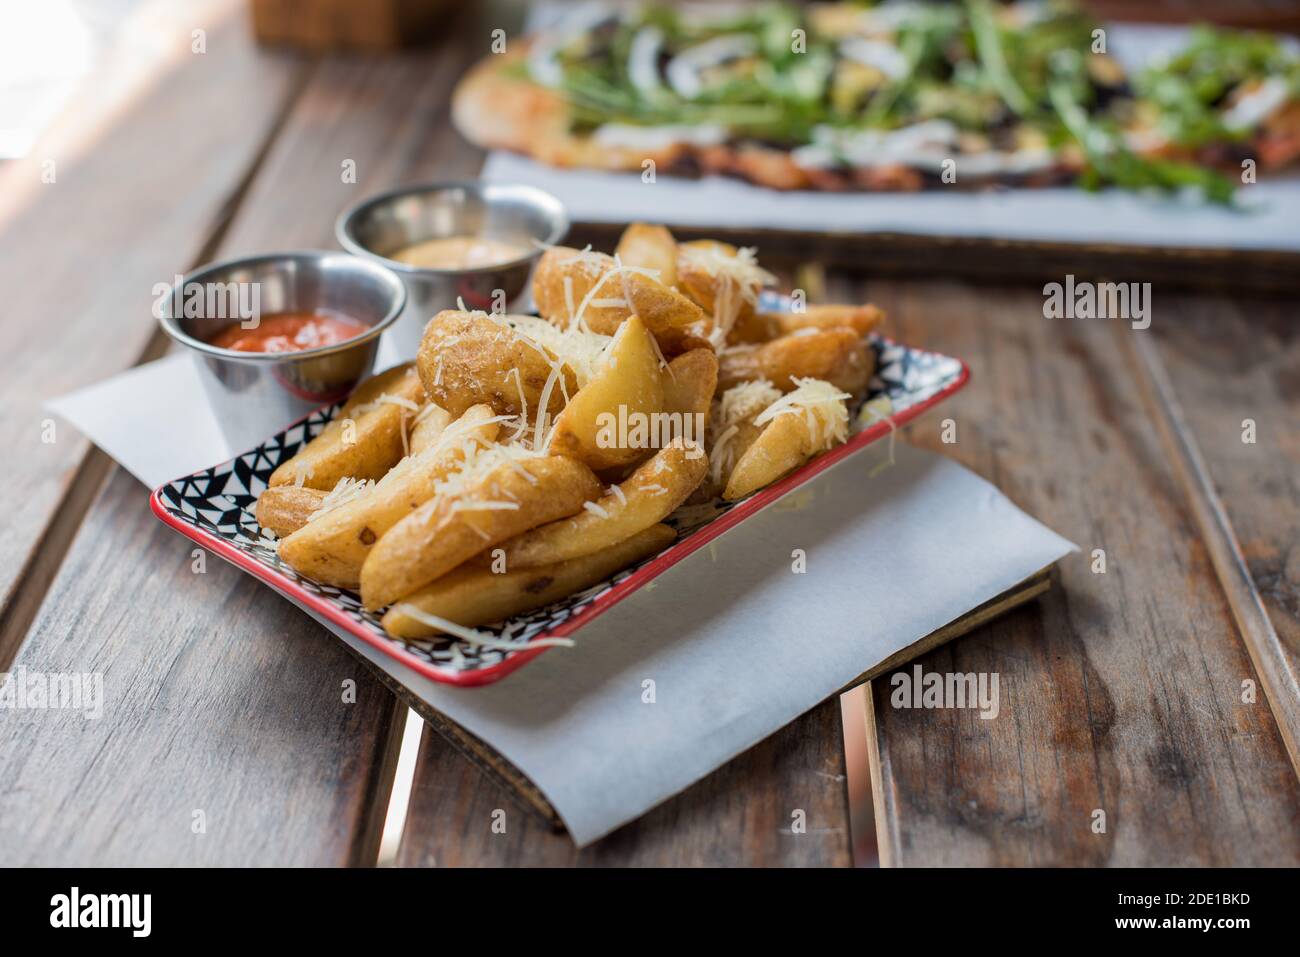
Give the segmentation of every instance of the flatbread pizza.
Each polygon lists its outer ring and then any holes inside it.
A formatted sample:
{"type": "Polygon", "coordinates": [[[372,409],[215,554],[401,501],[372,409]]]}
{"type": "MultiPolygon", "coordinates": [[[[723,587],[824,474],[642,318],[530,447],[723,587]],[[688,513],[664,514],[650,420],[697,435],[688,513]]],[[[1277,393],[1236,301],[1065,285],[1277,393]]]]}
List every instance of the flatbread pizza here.
{"type": "Polygon", "coordinates": [[[734,176],[773,189],[898,191],[947,185],[967,188],[1061,184],[1173,190],[1195,187],[1213,200],[1228,201],[1245,160],[1266,171],[1292,166],[1300,157],[1300,59],[1293,45],[1269,34],[1197,28],[1176,54],[1131,77],[1107,51],[1105,32],[1072,2],[968,0],[952,5],[895,0],[878,4],[583,4],[551,26],[480,62],[461,80],[453,101],[453,118],[464,136],[482,147],[512,150],[558,167],[734,176]]]}

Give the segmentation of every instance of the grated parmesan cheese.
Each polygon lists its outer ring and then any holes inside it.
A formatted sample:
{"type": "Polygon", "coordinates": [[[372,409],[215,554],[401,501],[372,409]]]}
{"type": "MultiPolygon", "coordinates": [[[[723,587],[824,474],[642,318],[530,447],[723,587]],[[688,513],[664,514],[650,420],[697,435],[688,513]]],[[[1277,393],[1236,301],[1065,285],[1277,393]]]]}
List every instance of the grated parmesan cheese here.
{"type": "Polygon", "coordinates": [[[739,427],[736,423],[726,427],[714,439],[710,455],[710,469],[713,481],[717,484],[721,482],[724,467],[729,469],[733,463],[730,461],[732,457],[730,446],[731,442],[739,431],[739,427]]]}
{"type": "Polygon", "coordinates": [[[745,304],[756,305],[762,287],[776,283],[776,277],[758,266],[755,247],[740,247],[732,255],[721,243],[710,243],[702,245],[682,245],[679,254],[689,267],[702,271],[714,279],[714,327],[708,338],[716,350],[724,347],[728,336],[745,304]]]}
{"type": "Polygon", "coordinates": [[[791,377],[797,388],[774,402],[755,417],[754,424],[761,427],[782,415],[803,415],[815,448],[826,448],[846,440],[848,429],[848,415],[846,402],[851,396],[820,379],[791,377]]]}
{"type": "Polygon", "coordinates": [[[327,514],[349,503],[365,497],[375,488],[376,484],[374,480],[361,480],[345,477],[339,480],[334,487],[321,501],[319,507],[307,516],[306,522],[310,523],[327,514]]]}
{"type": "Polygon", "coordinates": [[[513,510],[517,510],[521,507],[518,502],[502,501],[491,501],[459,500],[452,503],[449,511],[453,512],[466,511],[513,510]]]}
{"type": "MultiPolygon", "coordinates": [[[[619,278],[624,293],[623,297],[629,304],[632,300],[631,291],[627,284],[627,277],[633,275],[642,275],[656,280],[660,279],[660,271],[652,269],[625,265],[617,255],[611,257],[596,253],[589,253],[589,246],[578,258],[585,257],[584,266],[589,274],[593,274],[593,266],[601,271],[597,280],[588,291],[571,317],[570,327],[586,328],[585,315],[586,310],[597,297],[597,293],[612,279],[619,278]]],[[[573,258],[565,262],[574,262],[573,258]]]]}
{"type": "Polygon", "coordinates": [[[726,390],[721,397],[717,420],[720,427],[735,425],[745,419],[751,418],[771,405],[782,397],[782,393],[767,378],[740,383],[726,390]]]}
{"type": "MultiPolygon", "coordinates": [[[[518,508],[518,502],[505,502],[498,498],[493,498],[493,493],[502,494],[497,490],[481,487],[493,472],[502,467],[510,467],[534,485],[538,480],[524,466],[527,461],[545,457],[540,453],[524,445],[483,444],[473,441],[465,441],[464,457],[460,468],[435,483],[433,499],[437,500],[454,499],[449,511],[465,511],[518,508]]],[[[442,511],[435,505],[428,516],[431,521],[442,511]]]]}
{"type": "Polygon", "coordinates": [[[574,645],[573,639],[561,638],[535,639],[528,641],[503,640],[425,611],[412,603],[400,603],[393,606],[393,610],[426,626],[456,637],[475,647],[490,650],[516,650],[529,647],[551,647],[555,646],[570,647],[574,645]]]}

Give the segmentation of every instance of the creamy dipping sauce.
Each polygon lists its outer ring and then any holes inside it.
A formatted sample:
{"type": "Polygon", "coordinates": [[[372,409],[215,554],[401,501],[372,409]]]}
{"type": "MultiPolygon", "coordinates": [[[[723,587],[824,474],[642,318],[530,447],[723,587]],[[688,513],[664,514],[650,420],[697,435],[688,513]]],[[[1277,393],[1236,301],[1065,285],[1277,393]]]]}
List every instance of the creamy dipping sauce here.
{"type": "Polygon", "coordinates": [[[393,261],[420,268],[445,269],[462,269],[483,267],[515,260],[527,254],[528,250],[518,245],[485,237],[463,235],[431,239],[404,248],[389,256],[393,261]]]}
{"type": "Polygon", "coordinates": [[[256,327],[245,328],[238,322],[222,330],[210,340],[211,344],[220,348],[243,352],[282,353],[301,351],[337,344],[362,334],[370,328],[362,323],[337,314],[305,312],[286,312],[263,316],[256,327]]]}

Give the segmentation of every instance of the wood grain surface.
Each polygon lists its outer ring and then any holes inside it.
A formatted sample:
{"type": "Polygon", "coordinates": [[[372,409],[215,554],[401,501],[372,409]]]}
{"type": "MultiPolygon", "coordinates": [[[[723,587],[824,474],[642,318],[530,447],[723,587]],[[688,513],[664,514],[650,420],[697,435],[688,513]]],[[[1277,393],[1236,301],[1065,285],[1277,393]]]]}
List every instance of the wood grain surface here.
{"type": "MultiPolygon", "coordinates": [[[[205,574],[193,574],[192,545],[157,522],[148,510],[146,490],[122,471],[107,468],[82,494],[89,511],[70,520],[68,552],[39,611],[14,665],[31,673],[101,672],[107,701],[102,719],[86,721],[73,711],[6,711],[0,721],[0,863],[81,864],[373,864],[392,777],[393,748],[405,711],[331,636],[273,593],[208,554],[205,574]],[[207,833],[191,834],[191,815],[206,812],[207,833]],[[355,682],[355,705],[344,702],[344,681],[355,682]]],[[[159,350],[162,341],[149,310],[149,286],[188,269],[198,254],[208,258],[250,251],[232,240],[221,242],[230,203],[239,208],[244,236],[257,232],[263,246],[330,245],[328,231],[314,231],[288,208],[240,204],[245,179],[299,84],[280,54],[253,53],[241,15],[210,35],[207,57],[140,108],[143,131],[129,117],[113,128],[108,142],[75,194],[51,193],[29,213],[38,222],[48,202],[56,220],[76,214],[62,205],[78,198],[86,212],[122,198],[113,183],[153,181],[158,192],[133,188],[134,209],[115,206],[100,229],[51,258],[48,243],[17,250],[0,268],[43,277],[67,290],[54,321],[63,323],[57,342],[79,341],[75,351],[32,335],[30,376],[73,356],[39,395],[71,388],[159,350]],[[211,105],[197,141],[159,153],[190,108],[211,105]],[[70,272],[51,275],[53,262],[70,272]],[[73,281],[72,270],[93,268],[73,281]]],[[[40,468],[48,469],[82,449],[69,432],[40,468]]],[[[50,473],[20,477],[43,486],[36,506],[55,507],[50,473]]],[[[297,205],[312,210],[311,180],[298,177],[297,205]]],[[[39,606],[43,582],[23,578],[24,599],[39,606]]],[[[19,300],[27,315],[40,316],[35,301],[19,300]]],[[[8,229],[4,241],[19,243],[22,235],[8,229]]],[[[2,428],[26,428],[5,416],[2,428]]]]}
{"type": "MultiPolygon", "coordinates": [[[[892,328],[905,340],[963,356],[972,367],[972,384],[944,411],[957,425],[957,443],[943,445],[934,420],[910,430],[913,441],[953,456],[994,482],[1022,507],[1079,544],[1083,553],[1060,563],[1060,589],[922,660],[925,670],[999,673],[1003,707],[997,720],[983,720],[970,711],[893,709],[887,678],[873,683],[878,825],[882,864],[1151,865],[1293,864],[1300,860],[1300,789],[1268,702],[1242,703],[1241,682],[1257,677],[1159,429],[1140,379],[1146,373],[1125,337],[1142,334],[1115,322],[1046,320],[1040,291],[989,290],[936,281],[925,286],[874,283],[867,291],[892,312],[892,328]],[[1106,573],[1093,573],[1093,552],[1105,549],[1106,573]],[[1093,831],[1098,810],[1105,812],[1105,833],[1093,831]]],[[[1159,314],[1172,328],[1180,309],[1161,303],[1159,314]]],[[[1224,303],[1201,300],[1210,312],[1224,303]]]]}
{"type": "Polygon", "coordinates": [[[824,703],[665,804],[580,852],[569,839],[514,803],[508,791],[492,782],[438,736],[425,733],[398,863],[407,866],[846,866],[852,864],[838,699],[824,703]],[[806,832],[792,833],[792,813],[796,808],[806,812],[806,832]],[[493,832],[493,814],[505,809],[506,833],[493,832]]]}
{"type": "Polygon", "coordinates": [[[265,588],[250,588],[248,576],[208,554],[204,573],[194,573],[192,545],[151,517],[143,489],[133,478],[117,470],[80,531],[17,664],[28,673],[100,673],[103,681],[103,716],[92,720],[75,710],[6,710],[0,718],[0,865],[334,865],[374,863],[378,834],[368,818],[388,793],[392,756],[387,751],[391,725],[401,719],[390,694],[330,636],[302,627],[304,615],[265,588]],[[345,700],[347,682],[355,682],[355,704],[345,700]]]}
{"type": "MultiPolygon", "coordinates": [[[[0,173],[0,285],[4,291],[0,351],[5,358],[6,403],[0,418],[0,445],[11,451],[5,469],[7,493],[23,507],[8,509],[6,534],[0,537],[0,671],[12,658],[95,488],[108,472],[107,458],[89,455],[89,445],[62,422],[52,422],[42,403],[139,362],[156,335],[152,287],[188,270],[201,257],[303,75],[305,64],[293,56],[257,54],[247,37],[239,0],[223,0],[196,5],[191,15],[151,19],[154,31],[134,41],[155,43],[165,50],[157,75],[136,80],[139,88],[113,99],[102,90],[114,88],[117,77],[91,77],[75,122],[82,135],[54,132],[25,159],[6,165],[0,173]],[[191,32],[200,25],[207,30],[207,53],[191,53],[191,32]]],[[[115,64],[121,56],[110,52],[105,59],[115,64]]]]}
{"type": "Polygon", "coordinates": [[[1239,592],[1246,637],[1259,671],[1271,671],[1270,705],[1288,742],[1292,763],[1300,766],[1300,550],[1300,327],[1300,309],[1291,301],[1223,302],[1180,299],[1152,342],[1201,461],[1239,552],[1246,582],[1239,592]]]}

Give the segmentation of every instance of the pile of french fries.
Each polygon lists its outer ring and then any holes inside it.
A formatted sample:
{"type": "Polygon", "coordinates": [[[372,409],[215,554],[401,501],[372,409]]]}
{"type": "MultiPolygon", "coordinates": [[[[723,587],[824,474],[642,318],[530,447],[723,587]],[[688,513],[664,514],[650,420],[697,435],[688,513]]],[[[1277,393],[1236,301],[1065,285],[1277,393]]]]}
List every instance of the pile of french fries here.
{"type": "Polygon", "coordinates": [[[866,390],[875,356],[864,337],[884,318],[874,306],[810,306],[800,312],[759,313],[759,291],[776,280],[757,264],[753,251],[711,241],[680,243],[663,227],[635,223],[625,231],[614,255],[560,247],[547,249],[534,272],[533,293],[540,317],[446,309],[429,320],[416,361],[387,371],[362,384],[323,431],[275,470],[255,509],[261,529],[278,538],[279,556],[303,577],[356,592],[392,636],[411,640],[444,633],[475,640],[474,627],[508,619],[603,581],[619,570],[667,547],[676,533],[664,520],[685,503],[743,499],[848,437],[848,401],[866,390]]]}

